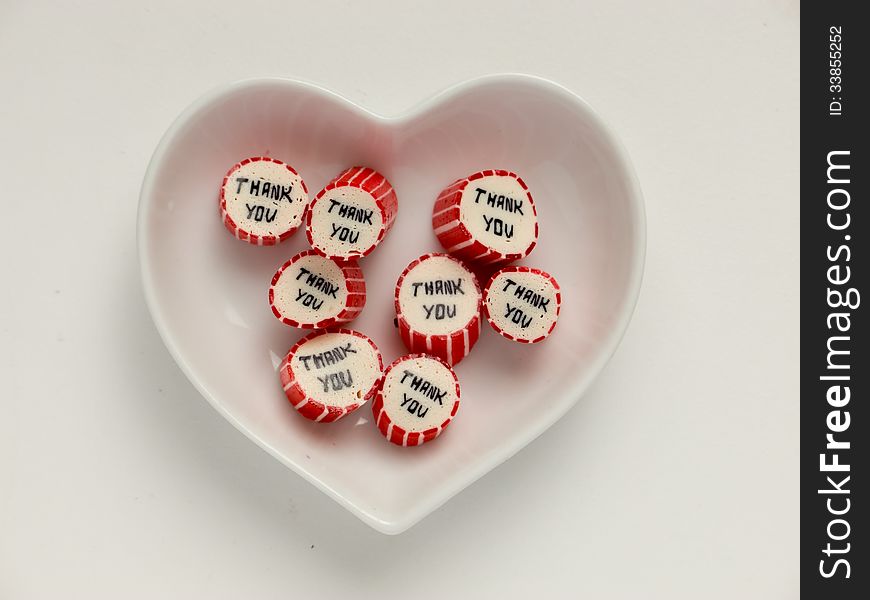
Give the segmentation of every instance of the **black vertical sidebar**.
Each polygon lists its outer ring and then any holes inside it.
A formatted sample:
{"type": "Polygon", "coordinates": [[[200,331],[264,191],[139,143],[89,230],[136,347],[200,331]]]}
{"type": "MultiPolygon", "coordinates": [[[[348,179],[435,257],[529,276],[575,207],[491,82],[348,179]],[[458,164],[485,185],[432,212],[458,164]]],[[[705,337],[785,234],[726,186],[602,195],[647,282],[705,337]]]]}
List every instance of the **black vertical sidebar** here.
{"type": "Polygon", "coordinates": [[[864,3],[852,2],[803,2],[801,20],[801,415],[801,591],[805,598],[845,599],[870,598],[870,472],[866,464],[870,440],[870,359],[865,351],[868,346],[867,306],[869,302],[867,240],[870,235],[870,170],[868,113],[870,106],[865,79],[870,75],[867,51],[870,23],[857,15],[864,3]]]}

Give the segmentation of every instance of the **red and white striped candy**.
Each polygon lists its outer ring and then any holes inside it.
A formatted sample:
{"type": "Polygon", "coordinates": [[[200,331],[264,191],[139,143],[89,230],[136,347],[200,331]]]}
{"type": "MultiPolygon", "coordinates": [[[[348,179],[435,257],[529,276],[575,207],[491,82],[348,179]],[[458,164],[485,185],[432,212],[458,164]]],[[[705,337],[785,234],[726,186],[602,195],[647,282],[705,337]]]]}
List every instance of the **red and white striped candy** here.
{"type": "Polygon", "coordinates": [[[307,250],[296,255],[286,262],[273,276],[269,292],[269,301],[273,314],[285,324],[302,329],[320,329],[351,321],[362,311],[366,300],[366,290],[362,272],[356,261],[342,261],[325,257],[312,250],[307,250]]]}
{"type": "Polygon", "coordinates": [[[323,255],[344,259],[368,256],[377,246],[392,226],[398,211],[398,200],[392,186],[383,175],[373,169],[365,167],[353,167],[345,171],[333,180],[312,200],[306,220],[306,234],[310,244],[323,255]]]}
{"type": "Polygon", "coordinates": [[[536,245],[538,234],[538,224],[535,204],[525,182],[514,173],[504,170],[485,170],[456,181],[442,191],[434,205],[432,222],[435,233],[442,246],[451,254],[461,259],[481,265],[503,265],[527,256],[536,245]]]}
{"type": "Polygon", "coordinates": [[[555,327],[560,313],[561,303],[561,293],[559,284],[551,275],[539,269],[521,266],[508,266],[495,273],[488,282],[483,294],[484,313],[491,326],[503,337],[521,343],[537,343],[548,337],[555,327]]]}
{"type": "Polygon", "coordinates": [[[456,415],[460,401],[460,386],[455,373],[446,363],[435,357],[419,354],[412,354],[396,359],[384,372],[379,389],[372,404],[373,415],[378,429],[392,443],[403,446],[416,446],[431,441],[440,435],[456,415]]]}
{"type": "Polygon", "coordinates": [[[290,350],[283,360],[279,368],[280,379],[286,396],[295,409],[306,418],[320,422],[334,422],[360,407],[374,395],[383,370],[382,355],[372,340],[359,332],[347,329],[339,329],[334,331],[314,332],[300,339],[290,350]]]}
{"type": "Polygon", "coordinates": [[[480,335],[482,295],[475,275],[458,260],[447,254],[434,253],[424,255],[409,264],[398,279],[395,294],[396,321],[402,341],[411,352],[431,354],[440,358],[451,366],[460,362],[472,349],[480,335]]]}
{"type": "Polygon", "coordinates": [[[290,237],[301,225],[308,202],[308,193],[304,181],[290,165],[269,157],[252,157],[239,162],[231,168],[223,179],[219,202],[221,218],[227,229],[236,237],[251,244],[263,246],[274,245],[290,237]]]}

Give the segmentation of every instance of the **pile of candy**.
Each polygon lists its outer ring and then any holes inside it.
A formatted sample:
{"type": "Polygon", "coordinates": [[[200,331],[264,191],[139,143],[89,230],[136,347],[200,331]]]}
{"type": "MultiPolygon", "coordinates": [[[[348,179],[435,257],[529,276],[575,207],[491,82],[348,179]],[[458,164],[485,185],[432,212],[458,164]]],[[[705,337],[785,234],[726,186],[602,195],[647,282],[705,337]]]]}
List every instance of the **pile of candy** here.
{"type": "Polygon", "coordinates": [[[239,240],[266,247],[286,240],[303,225],[311,248],[292,257],[279,268],[271,280],[268,295],[272,313],[287,326],[316,330],[299,340],[289,351],[279,367],[280,382],[289,401],[302,416],[318,422],[334,422],[371,400],[375,424],[387,440],[400,446],[416,446],[437,438],[456,415],[460,399],[460,384],[452,368],[471,352],[480,335],[482,314],[499,335],[516,342],[534,344],[547,338],[556,325],[561,305],[560,286],[550,274],[535,268],[507,265],[528,255],[538,242],[538,220],[534,200],[522,178],[506,170],[485,170],[453,182],[435,200],[432,218],[433,231],[446,252],[426,254],[412,261],[399,276],[395,291],[396,324],[400,338],[411,353],[397,359],[384,369],[381,353],[369,336],[340,326],[358,317],[366,304],[366,284],[358,261],[375,250],[393,226],[398,210],[398,198],[390,182],[373,168],[348,168],[324,187],[310,202],[304,181],[293,167],[273,158],[252,157],[235,164],[225,176],[220,193],[220,213],[225,227],[239,240]],[[482,291],[476,273],[492,273],[482,291]]]}

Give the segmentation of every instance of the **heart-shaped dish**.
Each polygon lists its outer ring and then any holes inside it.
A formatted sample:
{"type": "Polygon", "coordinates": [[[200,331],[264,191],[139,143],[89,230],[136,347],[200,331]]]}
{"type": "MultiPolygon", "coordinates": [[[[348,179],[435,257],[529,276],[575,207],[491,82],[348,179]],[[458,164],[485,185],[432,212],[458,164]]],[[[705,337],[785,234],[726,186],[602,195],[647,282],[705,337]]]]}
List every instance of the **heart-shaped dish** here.
{"type": "Polygon", "coordinates": [[[645,219],[640,191],[626,155],[602,121],[580,98],[554,83],[530,76],[501,75],[481,78],[448,89],[403,116],[381,117],[317,86],[285,79],[249,80],[219,88],[192,104],[172,125],[156,149],[143,183],[138,216],[138,240],[144,292],[157,328],[176,362],[214,408],[256,443],[379,531],[399,534],[537,437],[574,405],[614,351],[630,319],[641,281],[645,243],[645,219]],[[456,419],[441,438],[420,448],[401,448],[385,442],[373,424],[368,404],[338,423],[326,425],[302,419],[285,400],[276,372],[281,357],[304,332],[288,328],[272,316],[266,296],[275,269],[306,245],[304,231],[275,247],[253,247],[229,236],[218,216],[217,195],[223,173],[239,159],[260,154],[291,163],[304,178],[312,196],[346,166],[365,165],[382,171],[393,183],[401,204],[396,224],[377,251],[361,261],[368,287],[368,306],[351,326],[369,335],[380,346],[386,364],[405,353],[393,324],[393,286],[405,265],[423,253],[440,250],[430,224],[432,205],[440,190],[457,178],[488,168],[504,168],[520,174],[534,193],[540,220],[539,246],[521,263],[551,272],[563,287],[563,307],[559,323],[550,339],[533,346],[511,343],[485,326],[477,347],[456,369],[462,385],[462,405],[456,419]]]}

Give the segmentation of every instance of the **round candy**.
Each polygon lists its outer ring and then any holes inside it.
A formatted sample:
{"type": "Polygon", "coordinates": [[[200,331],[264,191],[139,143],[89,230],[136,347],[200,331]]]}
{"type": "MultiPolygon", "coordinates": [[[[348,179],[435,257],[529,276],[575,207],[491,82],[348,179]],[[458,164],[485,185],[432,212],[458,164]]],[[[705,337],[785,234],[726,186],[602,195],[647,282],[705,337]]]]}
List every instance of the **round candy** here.
{"type": "Polygon", "coordinates": [[[291,166],[270,157],[252,157],[244,160],[233,166],[224,178],[220,194],[220,213],[225,226],[235,237],[254,245],[274,245],[290,237],[301,224],[308,202],[308,192],[303,180],[291,166]]]}
{"type": "Polygon", "coordinates": [[[320,422],[333,422],[356,410],[374,395],[383,369],[381,353],[371,339],[360,333],[346,328],[333,331],[312,333],[299,340],[290,350],[279,367],[280,379],[286,396],[295,409],[306,418],[320,422]]]}
{"type": "Polygon", "coordinates": [[[366,256],[374,250],[392,226],[398,210],[398,200],[393,188],[384,176],[373,169],[364,167],[354,167],[345,171],[328,184],[312,201],[306,220],[306,234],[312,247],[325,256],[347,259],[366,256]]]}
{"type": "Polygon", "coordinates": [[[410,263],[398,279],[395,294],[395,304],[399,334],[406,347],[412,352],[426,353],[439,357],[451,366],[457,364],[470,352],[480,335],[481,292],[476,277],[458,260],[447,254],[426,254],[410,263]]]}
{"type": "Polygon", "coordinates": [[[432,222],[435,233],[442,246],[451,254],[464,260],[482,265],[503,265],[528,255],[536,244],[538,233],[538,221],[534,202],[525,182],[515,174],[505,170],[486,170],[471,175],[455,182],[442,191],[434,205],[432,222]]]}
{"type": "Polygon", "coordinates": [[[320,329],[351,321],[362,311],[366,300],[366,290],[362,272],[355,261],[341,261],[324,257],[313,250],[307,250],[296,255],[286,262],[273,276],[269,293],[269,301],[273,314],[285,324],[302,329],[320,329]]]}
{"type": "Polygon", "coordinates": [[[454,371],[442,361],[434,357],[420,354],[412,354],[397,359],[384,372],[379,389],[372,404],[373,415],[378,429],[392,443],[403,446],[416,446],[436,439],[449,424],[458,410],[460,399],[460,386],[454,371]]]}
{"type": "Polygon", "coordinates": [[[555,327],[559,316],[561,304],[561,292],[557,281],[549,274],[538,269],[520,266],[508,266],[495,273],[489,281],[484,291],[484,313],[491,326],[500,334],[506,338],[521,343],[537,343],[548,337],[555,327]]]}

